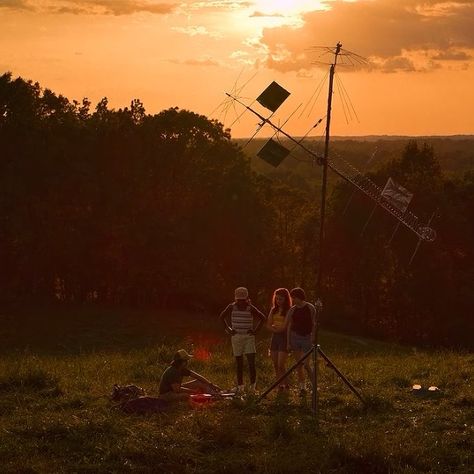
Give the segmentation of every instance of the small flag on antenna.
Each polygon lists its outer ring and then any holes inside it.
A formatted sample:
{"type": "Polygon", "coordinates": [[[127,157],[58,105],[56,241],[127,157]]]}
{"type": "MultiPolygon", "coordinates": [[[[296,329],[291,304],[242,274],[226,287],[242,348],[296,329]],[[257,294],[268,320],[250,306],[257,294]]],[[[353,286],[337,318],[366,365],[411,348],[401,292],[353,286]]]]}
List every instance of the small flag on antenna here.
{"type": "Polygon", "coordinates": [[[403,187],[397,183],[391,178],[389,178],[381,194],[390,204],[398,209],[404,213],[407,209],[409,204],[413,198],[413,194],[403,187]]]}
{"type": "Polygon", "coordinates": [[[256,155],[271,165],[275,167],[279,166],[282,161],[289,155],[290,151],[286,148],[271,138],[260,150],[256,155]]]}
{"type": "Polygon", "coordinates": [[[273,112],[275,112],[287,98],[291,94],[274,81],[260,94],[260,96],[256,100],[263,106],[273,112]]]}

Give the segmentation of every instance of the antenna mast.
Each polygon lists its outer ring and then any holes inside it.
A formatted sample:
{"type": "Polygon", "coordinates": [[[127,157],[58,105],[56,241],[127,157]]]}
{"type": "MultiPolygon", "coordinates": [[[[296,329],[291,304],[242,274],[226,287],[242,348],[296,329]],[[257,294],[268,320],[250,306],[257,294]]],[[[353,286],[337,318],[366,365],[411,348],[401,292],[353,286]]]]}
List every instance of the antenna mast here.
{"type": "Polygon", "coordinates": [[[322,167],[322,184],[321,199],[320,222],[319,255],[319,264],[317,274],[317,282],[316,286],[317,294],[317,298],[321,299],[323,267],[324,234],[325,217],[326,209],[327,181],[328,158],[329,154],[330,129],[334,78],[335,70],[338,58],[342,47],[342,43],[338,42],[334,52],[334,62],[330,65],[328,94],[327,107],[327,114],[326,125],[325,142],[324,155],[321,161],[322,167]]]}

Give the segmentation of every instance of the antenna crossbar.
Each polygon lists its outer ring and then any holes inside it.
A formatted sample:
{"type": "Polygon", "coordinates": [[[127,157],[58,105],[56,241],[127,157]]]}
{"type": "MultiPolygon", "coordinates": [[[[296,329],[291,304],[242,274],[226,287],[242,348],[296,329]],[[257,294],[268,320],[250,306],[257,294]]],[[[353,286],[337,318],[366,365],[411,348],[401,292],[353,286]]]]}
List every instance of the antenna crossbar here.
{"type": "Polygon", "coordinates": [[[337,155],[332,155],[326,157],[316,153],[302,143],[303,139],[297,140],[287,133],[280,127],[273,123],[270,118],[266,118],[252,108],[241,101],[229,93],[225,94],[258,117],[260,121],[259,126],[261,127],[265,124],[270,125],[274,131],[282,134],[292,142],[318,161],[319,164],[324,164],[325,160],[328,167],[335,173],[358,189],[374,202],[378,206],[394,217],[395,219],[417,235],[420,240],[431,242],[435,240],[436,236],[436,232],[430,227],[421,223],[416,215],[409,211],[403,212],[388,201],[382,194],[382,189],[376,184],[352,165],[341,157],[337,155]]]}
{"type": "Polygon", "coordinates": [[[373,201],[380,207],[397,219],[399,222],[412,231],[422,240],[430,242],[435,240],[436,234],[433,229],[420,223],[418,217],[410,211],[403,212],[394,206],[386,199],[382,195],[382,189],[369,178],[360,172],[348,162],[339,156],[333,154],[328,160],[328,167],[337,174],[357,188],[373,201]]]}

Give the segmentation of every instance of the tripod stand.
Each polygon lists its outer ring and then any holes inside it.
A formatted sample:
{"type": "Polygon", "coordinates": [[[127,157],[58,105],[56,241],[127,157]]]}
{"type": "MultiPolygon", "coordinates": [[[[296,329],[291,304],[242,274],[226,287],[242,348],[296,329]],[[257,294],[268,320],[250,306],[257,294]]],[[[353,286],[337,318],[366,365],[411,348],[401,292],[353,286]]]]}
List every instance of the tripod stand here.
{"type": "Polygon", "coordinates": [[[313,361],[313,378],[312,383],[313,387],[312,392],[312,411],[315,416],[318,412],[318,400],[317,387],[318,373],[317,358],[318,354],[324,359],[329,367],[333,369],[338,376],[358,398],[365,406],[365,401],[357,390],[345,376],[322,350],[319,344],[314,344],[312,348],[306,352],[303,356],[269,387],[263,392],[257,400],[258,403],[263,399],[273,390],[290,374],[298,367],[302,364],[311,356],[313,361]]]}

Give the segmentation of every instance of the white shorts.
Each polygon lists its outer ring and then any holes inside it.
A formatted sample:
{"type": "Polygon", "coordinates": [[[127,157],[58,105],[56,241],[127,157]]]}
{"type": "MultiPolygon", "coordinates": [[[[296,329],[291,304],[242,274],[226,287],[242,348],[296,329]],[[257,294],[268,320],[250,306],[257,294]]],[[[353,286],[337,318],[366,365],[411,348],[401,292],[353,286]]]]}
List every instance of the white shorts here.
{"type": "Polygon", "coordinates": [[[237,356],[241,356],[244,354],[249,354],[256,353],[255,336],[247,334],[234,334],[231,338],[232,343],[233,355],[237,357],[237,356]]]}

